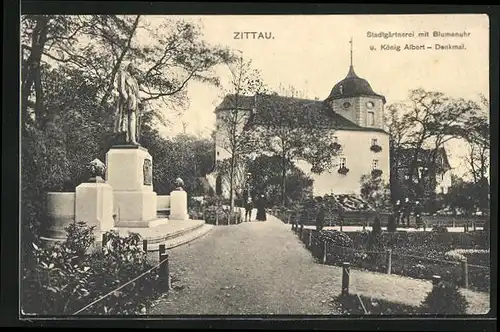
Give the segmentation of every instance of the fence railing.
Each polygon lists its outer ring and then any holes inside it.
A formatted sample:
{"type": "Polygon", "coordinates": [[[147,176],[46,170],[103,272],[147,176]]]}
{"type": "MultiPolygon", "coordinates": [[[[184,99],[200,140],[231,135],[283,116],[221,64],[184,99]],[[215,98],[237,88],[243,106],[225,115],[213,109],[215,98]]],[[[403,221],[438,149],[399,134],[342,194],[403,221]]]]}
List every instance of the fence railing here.
{"type": "Polygon", "coordinates": [[[460,261],[423,257],[417,253],[413,254],[407,253],[401,253],[396,250],[389,249],[381,250],[369,250],[362,248],[358,249],[351,247],[347,247],[335,245],[328,239],[320,236],[317,230],[305,228],[303,224],[292,223],[291,228],[294,233],[296,233],[305,246],[320,263],[331,265],[340,265],[348,261],[352,266],[381,273],[402,275],[419,279],[432,280],[434,275],[439,275],[445,278],[453,280],[458,283],[461,287],[468,288],[472,286],[483,289],[489,287],[489,277],[490,267],[486,266],[469,264],[466,258],[460,261]]]}
{"type": "MultiPolygon", "coordinates": [[[[169,267],[169,255],[167,252],[165,244],[159,244],[159,254],[158,263],[152,267],[145,271],[139,275],[106,293],[82,308],[73,313],[72,315],[76,315],[80,314],[121,290],[132,284],[151,273],[156,273],[158,274],[160,290],[162,292],[168,292],[171,288],[171,279],[169,267]]],[[[143,250],[147,255],[148,242],[147,240],[143,240],[143,250]]],[[[105,234],[103,234],[102,246],[104,246],[107,241],[106,240],[105,234]]],[[[146,314],[148,314],[148,308],[146,308],[146,314]]]]}

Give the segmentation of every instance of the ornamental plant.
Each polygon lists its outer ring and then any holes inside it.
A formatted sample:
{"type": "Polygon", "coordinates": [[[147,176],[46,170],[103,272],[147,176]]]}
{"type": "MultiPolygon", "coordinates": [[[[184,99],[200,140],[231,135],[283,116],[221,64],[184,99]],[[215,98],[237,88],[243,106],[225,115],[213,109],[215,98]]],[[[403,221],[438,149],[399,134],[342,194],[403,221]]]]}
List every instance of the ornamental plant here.
{"type": "Polygon", "coordinates": [[[349,169],[345,167],[340,167],[338,171],[339,174],[346,175],[349,171],[349,169]]]}
{"type": "Polygon", "coordinates": [[[434,286],[431,292],[430,291],[421,305],[421,312],[427,314],[465,314],[468,306],[465,296],[461,294],[457,285],[453,283],[445,281],[441,281],[438,285],[434,286]]]}
{"type": "MultiPolygon", "coordinates": [[[[99,298],[152,268],[153,266],[147,259],[147,254],[143,252],[140,242],[140,237],[136,234],[132,234],[126,237],[121,237],[115,232],[106,232],[107,241],[102,249],[88,250],[96,244],[93,232],[94,227],[87,226],[85,222],[75,222],[65,229],[68,235],[66,240],[60,244],[45,248],[36,243],[32,244],[34,261],[32,265],[23,267],[22,284],[22,300],[21,304],[22,312],[27,315],[69,315],[73,314],[99,298]]],[[[99,314],[139,314],[144,313],[145,309],[159,293],[157,271],[153,270],[134,282],[117,291],[81,312],[82,315],[99,314]]]]}
{"type": "Polygon", "coordinates": [[[383,172],[382,170],[378,169],[373,169],[371,172],[372,177],[376,178],[381,176],[383,172]]]}
{"type": "Polygon", "coordinates": [[[376,144],[374,146],[373,144],[370,148],[370,150],[376,153],[378,153],[382,151],[382,147],[376,144]]]}

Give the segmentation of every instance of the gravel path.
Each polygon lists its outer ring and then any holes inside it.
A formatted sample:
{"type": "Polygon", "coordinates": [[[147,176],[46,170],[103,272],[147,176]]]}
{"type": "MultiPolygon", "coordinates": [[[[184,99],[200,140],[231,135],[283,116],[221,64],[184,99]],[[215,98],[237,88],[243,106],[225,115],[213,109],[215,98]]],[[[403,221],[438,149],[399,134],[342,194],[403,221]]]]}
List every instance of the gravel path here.
{"type": "MultiPolygon", "coordinates": [[[[149,314],[178,315],[237,315],[338,314],[337,304],[331,300],[340,294],[342,268],[318,264],[290,230],[290,226],[269,215],[267,221],[217,227],[204,237],[186,245],[170,250],[170,266],[173,276],[180,280],[172,284],[177,288],[156,302],[149,314]]],[[[425,297],[431,286],[430,282],[402,277],[355,270],[351,271],[351,291],[362,295],[414,305],[418,305],[425,297]]],[[[484,313],[488,311],[489,303],[489,294],[465,291],[471,306],[471,313],[484,313]]]]}
{"type": "Polygon", "coordinates": [[[290,231],[288,226],[270,216],[267,222],[252,222],[229,226],[220,226],[211,231],[208,235],[189,244],[170,250],[170,264],[173,275],[181,280],[177,283],[185,287],[181,290],[171,292],[168,297],[160,300],[151,310],[151,314],[203,314],[207,315],[248,314],[262,315],[283,314],[328,314],[335,313],[335,308],[330,304],[330,299],[337,294],[330,294],[322,287],[330,285],[340,285],[340,273],[331,274],[331,270],[314,262],[313,258],[302,246],[290,231]]]}

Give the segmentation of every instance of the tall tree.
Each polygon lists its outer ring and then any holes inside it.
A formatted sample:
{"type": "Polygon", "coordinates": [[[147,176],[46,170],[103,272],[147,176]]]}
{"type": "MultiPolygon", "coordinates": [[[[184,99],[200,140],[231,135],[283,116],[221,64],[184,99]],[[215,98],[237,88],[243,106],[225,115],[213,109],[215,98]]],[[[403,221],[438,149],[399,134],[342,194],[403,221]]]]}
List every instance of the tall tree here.
{"type": "Polygon", "coordinates": [[[328,122],[326,116],[322,114],[324,110],[320,102],[303,99],[298,91],[291,86],[272,94],[258,96],[257,113],[252,123],[251,131],[255,141],[260,142],[259,147],[266,154],[279,157],[281,162],[281,204],[286,206],[287,176],[290,164],[298,160],[304,160],[312,164],[312,171],[319,173],[330,166],[332,159],[339,151],[333,140],[335,126],[328,122]]]}
{"type": "MultiPolygon", "coordinates": [[[[115,70],[125,61],[134,61],[137,69],[136,75],[139,79],[145,113],[144,122],[156,123],[154,119],[165,120],[173,107],[165,107],[166,102],[171,106],[181,105],[186,99],[185,88],[190,80],[200,80],[210,84],[219,85],[218,77],[213,69],[218,64],[232,61],[232,52],[228,49],[206,44],[202,39],[199,27],[184,20],[171,20],[163,19],[155,26],[146,18],[135,15],[26,15],[21,18],[21,63],[22,171],[23,227],[33,225],[43,219],[45,191],[71,190],[84,179],[87,163],[96,157],[102,159],[109,148],[107,135],[112,129],[113,103],[112,92],[115,70]]],[[[194,174],[203,173],[197,169],[194,174]]],[[[200,146],[195,149],[206,149],[200,146]]]]}
{"type": "MultiPolygon", "coordinates": [[[[407,187],[415,189],[414,195],[421,196],[426,192],[424,178],[426,174],[435,174],[440,172],[438,160],[440,156],[439,152],[449,140],[462,138],[467,126],[467,119],[478,110],[478,106],[475,102],[467,100],[450,98],[439,92],[426,91],[422,89],[411,90],[407,101],[388,106],[389,116],[389,130],[391,134],[391,155],[393,152],[392,162],[403,159],[401,154],[403,150],[407,158],[408,170],[407,187]],[[424,149],[430,151],[430,153],[424,153],[424,149]]],[[[435,188],[427,188],[433,192],[435,188]]]]}
{"type": "Polygon", "coordinates": [[[260,73],[252,67],[251,61],[245,60],[241,56],[233,63],[227,63],[230,74],[230,79],[229,86],[225,91],[226,98],[224,98],[225,106],[224,115],[217,134],[221,136],[222,148],[229,154],[228,161],[221,162],[217,167],[228,177],[230,205],[231,211],[234,207],[236,180],[240,178],[239,174],[244,173],[245,160],[248,154],[255,149],[255,145],[252,144],[250,135],[246,128],[255,108],[255,104],[249,105],[248,101],[250,97],[256,98],[257,94],[262,93],[266,89],[260,77],[260,73]]]}
{"type": "MultiPolygon", "coordinates": [[[[250,172],[250,177],[248,181],[252,188],[253,194],[260,193],[264,193],[268,199],[269,205],[278,205],[282,204],[282,161],[280,155],[272,156],[260,155],[249,163],[248,171],[250,172]]],[[[290,203],[293,202],[299,202],[312,197],[312,193],[313,179],[308,177],[297,167],[292,162],[287,166],[286,189],[286,201],[290,203]]]]}

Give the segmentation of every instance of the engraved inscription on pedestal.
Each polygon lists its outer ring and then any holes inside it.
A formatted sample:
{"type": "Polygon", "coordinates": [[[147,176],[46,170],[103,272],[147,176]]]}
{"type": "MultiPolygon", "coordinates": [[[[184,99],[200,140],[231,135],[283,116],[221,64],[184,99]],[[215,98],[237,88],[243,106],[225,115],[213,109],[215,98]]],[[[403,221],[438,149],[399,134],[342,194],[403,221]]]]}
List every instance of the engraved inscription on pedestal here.
{"type": "Polygon", "coordinates": [[[144,159],[143,171],[144,181],[144,185],[152,185],[152,164],[150,159],[144,159]]]}

